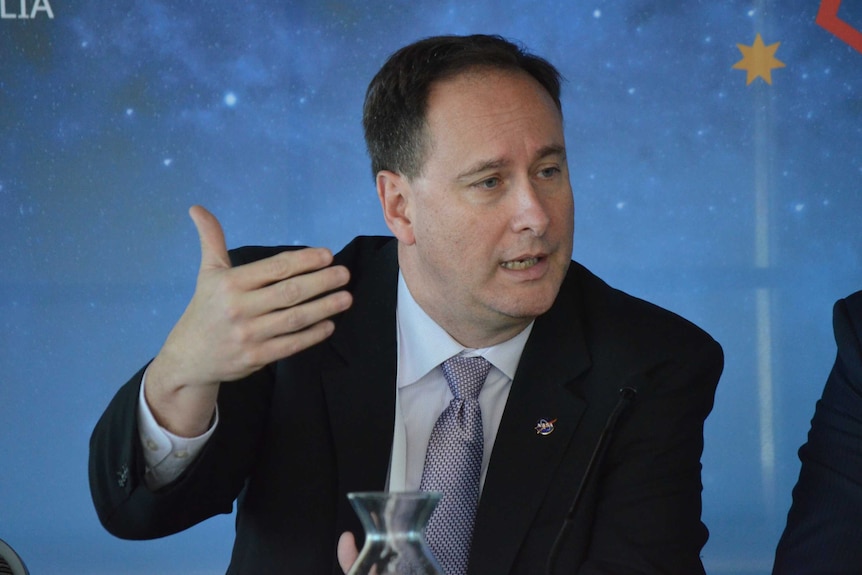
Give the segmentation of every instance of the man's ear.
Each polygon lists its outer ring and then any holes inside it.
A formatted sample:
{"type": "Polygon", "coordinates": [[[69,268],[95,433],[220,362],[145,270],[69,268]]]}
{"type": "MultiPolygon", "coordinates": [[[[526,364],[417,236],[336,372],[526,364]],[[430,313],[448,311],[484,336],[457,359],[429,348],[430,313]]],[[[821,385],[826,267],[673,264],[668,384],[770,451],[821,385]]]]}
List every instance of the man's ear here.
{"type": "Polygon", "coordinates": [[[415,242],[411,212],[412,189],[408,180],[404,175],[386,170],[382,170],[376,174],[376,185],[378,197],[381,203],[384,218],[389,229],[400,242],[410,246],[415,242]]]}

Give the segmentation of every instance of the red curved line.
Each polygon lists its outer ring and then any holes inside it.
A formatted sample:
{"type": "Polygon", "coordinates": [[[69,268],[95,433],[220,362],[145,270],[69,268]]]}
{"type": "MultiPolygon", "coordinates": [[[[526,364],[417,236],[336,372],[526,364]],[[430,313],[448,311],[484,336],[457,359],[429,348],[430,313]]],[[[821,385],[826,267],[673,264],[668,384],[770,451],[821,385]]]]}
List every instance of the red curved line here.
{"type": "Polygon", "coordinates": [[[838,11],[842,0],[822,0],[816,19],[816,23],[849,45],[856,50],[862,53],[862,32],[853,27],[838,17],[838,11]]]}
{"type": "Polygon", "coordinates": [[[826,18],[838,18],[838,10],[841,6],[841,0],[823,0],[820,4],[820,9],[817,13],[817,23],[820,24],[820,20],[826,18]]]}
{"type": "Polygon", "coordinates": [[[831,17],[833,19],[837,19],[837,14],[842,0],[822,0],[817,17],[817,23],[822,26],[821,21],[831,17]]]}

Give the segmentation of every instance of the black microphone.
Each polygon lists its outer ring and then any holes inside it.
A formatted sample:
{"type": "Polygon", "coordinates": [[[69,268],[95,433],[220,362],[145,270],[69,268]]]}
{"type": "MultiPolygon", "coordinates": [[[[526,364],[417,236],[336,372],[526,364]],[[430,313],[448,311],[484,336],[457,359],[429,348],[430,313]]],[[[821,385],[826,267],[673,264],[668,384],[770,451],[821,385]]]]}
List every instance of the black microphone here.
{"type": "Polygon", "coordinates": [[[609,416],[600,435],[566,516],[549,554],[546,569],[547,575],[553,575],[554,568],[564,539],[573,521],[582,495],[593,473],[600,465],[616,426],[619,418],[628,407],[637,395],[637,390],[631,387],[625,387],[619,390],[619,399],[609,416]]]}

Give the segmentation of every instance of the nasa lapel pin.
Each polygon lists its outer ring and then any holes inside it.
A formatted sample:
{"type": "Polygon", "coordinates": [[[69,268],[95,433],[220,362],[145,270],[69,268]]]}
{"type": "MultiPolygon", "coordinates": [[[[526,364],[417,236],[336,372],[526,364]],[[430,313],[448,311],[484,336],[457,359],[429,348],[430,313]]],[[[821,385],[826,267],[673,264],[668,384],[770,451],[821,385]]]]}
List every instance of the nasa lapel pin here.
{"type": "Polygon", "coordinates": [[[556,418],[549,420],[543,418],[539,420],[534,428],[536,432],[536,434],[544,436],[550,435],[554,431],[555,427],[554,425],[557,420],[556,418]]]}

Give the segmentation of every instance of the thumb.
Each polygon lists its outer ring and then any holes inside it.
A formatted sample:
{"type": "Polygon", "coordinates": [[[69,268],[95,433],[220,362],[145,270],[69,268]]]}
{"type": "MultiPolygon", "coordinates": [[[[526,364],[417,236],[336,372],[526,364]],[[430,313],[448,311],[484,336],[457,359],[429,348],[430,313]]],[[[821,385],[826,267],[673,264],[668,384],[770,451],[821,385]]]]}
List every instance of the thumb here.
{"type": "Polygon", "coordinates": [[[190,207],[189,214],[195,225],[199,235],[201,250],[201,269],[214,268],[230,268],[231,264],[227,251],[225,239],[221,225],[214,215],[200,205],[190,207]]]}
{"type": "Polygon", "coordinates": [[[339,564],[342,570],[346,573],[348,573],[358,557],[358,551],[356,547],[355,538],[351,532],[345,532],[340,535],[337,547],[337,555],[339,564]]]}

